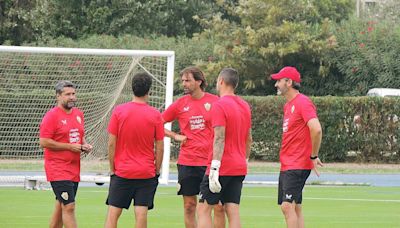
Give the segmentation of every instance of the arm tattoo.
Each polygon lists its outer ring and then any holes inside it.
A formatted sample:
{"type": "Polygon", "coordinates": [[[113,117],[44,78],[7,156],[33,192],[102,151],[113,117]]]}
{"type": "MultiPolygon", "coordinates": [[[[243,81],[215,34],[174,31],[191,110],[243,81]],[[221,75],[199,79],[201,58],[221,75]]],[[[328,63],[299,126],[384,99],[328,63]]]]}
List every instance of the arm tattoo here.
{"type": "Polygon", "coordinates": [[[220,126],[214,128],[214,135],[213,154],[213,160],[221,160],[224,151],[225,137],[225,127],[220,126]]]}

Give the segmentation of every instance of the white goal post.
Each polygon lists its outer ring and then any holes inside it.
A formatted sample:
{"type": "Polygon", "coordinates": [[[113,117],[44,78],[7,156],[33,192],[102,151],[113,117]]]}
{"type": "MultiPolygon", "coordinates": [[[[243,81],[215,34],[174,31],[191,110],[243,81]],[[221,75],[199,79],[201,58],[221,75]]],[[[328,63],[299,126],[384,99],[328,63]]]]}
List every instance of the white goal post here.
{"type": "MultiPolygon", "coordinates": [[[[39,146],[38,140],[39,124],[44,114],[55,105],[55,96],[54,85],[61,80],[69,80],[77,84],[77,105],[85,114],[86,140],[94,146],[93,152],[82,156],[82,171],[101,173],[108,173],[107,148],[107,133],[106,129],[111,112],[115,105],[129,101],[132,97],[131,84],[132,77],[136,72],[145,71],[153,77],[153,84],[151,90],[150,104],[161,111],[171,104],[173,99],[173,85],[175,52],[169,51],[103,49],[65,48],[34,47],[0,46],[0,171],[43,171],[43,151],[39,146]]],[[[170,146],[170,139],[166,136],[164,148],[164,158],[160,183],[167,183],[169,174],[170,146]]],[[[170,129],[171,125],[167,123],[166,127],[170,129]]]]}

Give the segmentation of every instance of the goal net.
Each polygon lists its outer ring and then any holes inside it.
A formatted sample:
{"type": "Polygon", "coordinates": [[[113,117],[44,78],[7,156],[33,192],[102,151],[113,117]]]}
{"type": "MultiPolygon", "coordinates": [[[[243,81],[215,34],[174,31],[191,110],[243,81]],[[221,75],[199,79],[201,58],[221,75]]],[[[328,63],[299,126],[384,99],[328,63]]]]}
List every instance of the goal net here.
{"type": "MultiPolygon", "coordinates": [[[[153,84],[151,89],[150,104],[162,111],[171,103],[173,94],[174,52],[170,51],[119,50],[105,49],[53,48],[0,46],[0,171],[4,173],[27,171],[43,172],[43,150],[39,145],[39,125],[44,114],[56,104],[54,85],[61,80],[69,80],[77,84],[77,106],[84,112],[85,118],[86,140],[94,146],[93,152],[82,156],[81,172],[107,173],[109,169],[107,154],[107,147],[108,135],[106,130],[110,115],[115,105],[132,100],[131,82],[132,76],[136,73],[142,71],[148,72],[153,78],[153,84]]],[[[170,140],[166,137],[165,146],[164,162],[160,182],[167,182],[169,171],[170,140]]]]}

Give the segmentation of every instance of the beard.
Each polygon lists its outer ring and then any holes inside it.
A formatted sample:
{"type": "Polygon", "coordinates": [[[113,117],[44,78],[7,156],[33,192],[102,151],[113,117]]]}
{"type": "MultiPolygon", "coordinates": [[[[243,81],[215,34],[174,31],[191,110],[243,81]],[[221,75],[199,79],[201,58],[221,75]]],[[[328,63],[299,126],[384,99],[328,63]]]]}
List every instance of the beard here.
{"type": "Polygon", "coordinates": [[[277,95],[283,95],[283,96],[287,93],[288,89],[287,87],[283,87],[281,88],[277,88],[277,95]]]}
{"type": "Polygon", "coordinates": [[[66,108],[64,109],[69,110],[73,108],[74,106],[75,108],[75,101],[71,101],[63,103],[62,104],[63,108],[66,108]]]}
{"type": "Polygon", "coordinates": [[[187,95],[192,93],[192,91],[188,89],[184,89],[183,92],[184,95],[187,95]]]}

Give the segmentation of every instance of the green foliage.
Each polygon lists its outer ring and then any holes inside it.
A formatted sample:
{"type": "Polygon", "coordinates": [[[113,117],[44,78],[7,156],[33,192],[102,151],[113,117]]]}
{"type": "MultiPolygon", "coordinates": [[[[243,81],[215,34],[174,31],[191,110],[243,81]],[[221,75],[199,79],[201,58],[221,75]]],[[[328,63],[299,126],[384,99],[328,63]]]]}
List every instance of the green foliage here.
{"type": "Polygon", "coordinates": [[[62,37],[66,37],[75,39],[96,34],[101,35],[101,34],[117,36],[128,34],[143,37],[151,35],[172,36],[184,36],[191,37],[193,33],[202,31],[199,23],[192,18],[196,15],[206,18],[209,18],[215,13],[223,10],[212,0],[165,0],[155,1],[137,0],[139,1],[125,0],[112,1],[106,0],[93,0],[89,1],[75,0],[22,0],[16,1],[8,0],[0,1],[0,45],[8,40],[13,45],[19,45],[24,42],[47,40],[62,37]]]}
{"type": "Polygon", "coordinates": [[[356,18],[353,18],[335,27],[335,31],[337,43],[337,47],[327,57],[333,66],[337,67],[338,71],[343,75],[343,85],[342,90],[344,94],[351,95],[364,95],[371,88],[377,87],[400,88],[400,67],[399,63],[400,55],[400,47],[396,44],[400,43],[400,26],[386,21],[365,20],[356,18]]]}
{"type": "MultiPolygon", "coordinates": [[[[245,79],[240,83],[239,93],[257,95],[274,93],[273,83],[269,81],[269,76],[286,65],[296,66],[300,71],[304,79],[303,83],[305,90],[308,94],[323,95],[331,92],[320,88],[319,80],[324,80],[328,73],[327,68],[322,60],[323,54],[334,47],[329,40],[333,38],[330,29],[332,23],[346,18],[353,10],[354,5],[352,0],[333,1],[329,0],[320,1],[290,0],[256,0],[252,1],[239,1],[238,5],[234,7],[230,4],[225,5],[229,12],[240,19],[232,21],[224,18],[220,15],[214,16],[212,20],[207,19],[199,20],[206,30],[196,36],[200,39],[210,39],[215,42],[213,62],[203,63],[210,75],[216,75],[223,66],[230,66],[238,69],[245,79]]],[[[327,78],[334,82],[337,78],[327,78]]]]}
{"type": "Polygon", "coordinates": [[[34,2],[27,0],[13,1],[15,0],[2,0],[0,3],[0,44],[2,44],[6,41],[11,44],[19,44],[26,40],[32,40],[32,35],[34,32],[34,28],[31,23],[34,19],[33,12],[30,10],[35,6],[34,2]]]}
{"type": "MultiPolygon", "coordinates": [[[[356,161],[363,162],[383,162],[396,163],[400,162],[399,146],[397,142],[400,137],[399,125],[400,99],[387,98],[353,97],[343,98],[326,96],[328,97],[311,97],[318,110],[318,116],[323,128],[323,140],[320,152],[320,156],[323,161],[330,162],[356,161]],[[358,115],[360,116],[360,120],[353,120],[358,115]]],[[[283,98],[274,96],[269,96],[265,97],[244,97],[252,105],[253,125],[252,129],[254,144],[252,150],[252,157],[256,159],[271,161],[278,161],[279,155],[278,155],[281,143],[283,106],[285,102],[283,98]]]]}

